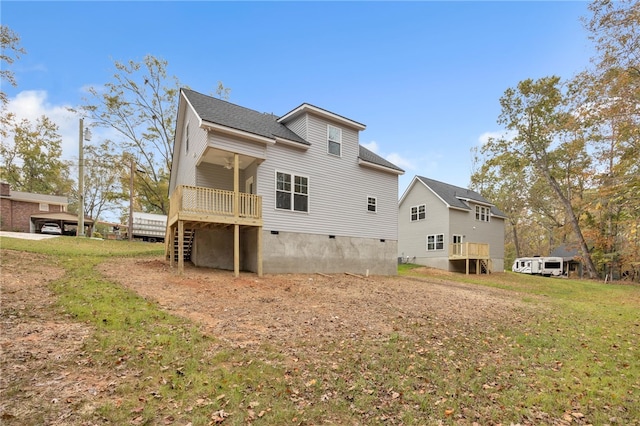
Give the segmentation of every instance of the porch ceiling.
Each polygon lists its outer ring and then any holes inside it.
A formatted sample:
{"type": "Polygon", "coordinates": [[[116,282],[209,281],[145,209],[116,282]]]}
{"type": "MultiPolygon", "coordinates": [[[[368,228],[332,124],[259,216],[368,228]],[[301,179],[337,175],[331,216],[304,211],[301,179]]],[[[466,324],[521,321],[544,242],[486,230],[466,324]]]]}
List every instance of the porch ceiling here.
{"type": "MultiPolygon", "coordinates": [[[[204,162],[221,166],[229,169],[233,169],[234,153],[232,152],[215,148],[207,147],[201,156],[198,162],[198,165],[204,162]]],[[[242,170],[249,166],[254,160],[260,162],[264,161],[263,159],[241,154],[239,154],[239,168],[242,170]]]]}

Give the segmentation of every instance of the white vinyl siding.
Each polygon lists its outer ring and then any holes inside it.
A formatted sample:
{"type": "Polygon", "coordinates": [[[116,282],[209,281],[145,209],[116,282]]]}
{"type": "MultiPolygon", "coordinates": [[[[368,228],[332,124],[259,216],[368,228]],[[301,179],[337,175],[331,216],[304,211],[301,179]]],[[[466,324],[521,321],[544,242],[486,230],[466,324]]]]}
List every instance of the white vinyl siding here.
{"type": "Polygon", "coordinates": [[[342,130],[339,128],[328,124],[327,129],[327,149],[328,153],[337,156],[341,156],[342,150],[342,130]]]}
{"type": "Polygon", "coordinates": [[[398,175],[359,166],[357,160],[359,153],[358,130],[342,127],[342,158],[352,161],[336,161],[335,157],[327,154],[327,121],[309,113],[306,120],[307,126],[305,132],[310,145],[308,150],[301,150],[279,144],[268,146],[266,160],[257,167],[257,194],[263,197],[263,218],[265,230],[272,230],[315,234],[397,240],[398,207],[398,175]],[[275,208],[274,176],[277,170],[309,177],[310,187],[309,212],[305,214],[292,214],[275,208]],[[377,214],[368,214],[363,205],[374,189],[377,200],[377,214]],[[349,182],[348,186],[336,191],[336,182],[349,182]]]}
{"type": "MultiPolygon", "coordinates": [[[[187,107],[185,113],[185,120],[186,124],[181,136],[181,144],[186,145],[186,135],[189,134],[189,154],[186,153],[174,159],[173,166],[172,175],[175,175],[175,185],[196,185],[196,164],[198,156],[205,149],[207,142],[207,132],[199,128],[197,124],[198,120],[190,107],[187,107]]],[[[186,146],[182,149],[186,150],[186,146]]],[[[176,188],[171,188],[172,191],[176,188]]]]}

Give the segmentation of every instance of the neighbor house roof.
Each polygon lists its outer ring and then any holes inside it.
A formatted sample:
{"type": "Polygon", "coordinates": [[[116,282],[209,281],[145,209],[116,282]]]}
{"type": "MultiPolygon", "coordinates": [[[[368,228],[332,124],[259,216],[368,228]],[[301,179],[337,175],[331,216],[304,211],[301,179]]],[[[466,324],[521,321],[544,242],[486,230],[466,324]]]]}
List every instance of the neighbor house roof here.
{"type": "Polygon", "coordinates": [[[277,121],[278,117],[270,113],[263,113],[240,106],[231,103],[214,97],[205,95],[188,89],[182,89],[182,91],[188,101],[202,120],[234,129],[273,139],[276,138],[281,138],[296,142],[305,145],[310,145],[310,144],[284,125],[277,121]]]}
{"type": "Polygon", "coordinates": [[[478,193],[472,190],[456,186],[420,176],[416,176],[417,181],[418,180],[428,187],[441,199],[450,207],[460,209],[467,210],[471,209],[467,201],[472,201],[478,204],[482,204],[490,207],[492,215],[505,218],[508,217],[489,201],[478,193]]]}
{"type": "Polygon", "coordinates": [[[64,196],[60,196],[41,194],[25,192],[17,191],[10,190],[9,196],[2,196],[2,198],[5,198],[18,201],[22,201],[36,203],[43,203],[59,205],[68,205],[68,198],[64,196]]]}

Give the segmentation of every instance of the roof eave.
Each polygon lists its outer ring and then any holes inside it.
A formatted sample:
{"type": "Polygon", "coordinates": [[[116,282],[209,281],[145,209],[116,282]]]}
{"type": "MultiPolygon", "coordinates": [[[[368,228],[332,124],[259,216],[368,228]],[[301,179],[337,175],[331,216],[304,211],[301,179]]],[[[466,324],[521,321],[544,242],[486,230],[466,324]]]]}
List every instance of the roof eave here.
{"type": "Polygon", "coordinates": [[[366,125],[331,112],[306,103],[305,103],[276,120],[281,123],[284,123],[304,113],[313,113],[334,121],[336,121],[344,125],[361,131],[366,129],[366,125]]]}
{"type": "Polygon", "coordinates": [[[276,136],[274,141],[278,144],[280,144],[303,150],[308,150],[310,146],[310,144],[304,144],[299,142],[284,138],[276,136]]]}
{"type": "Polygon", "coordinates": [[[374,163],[364,160],[361,158],[358,159],[358,164],[363,166],[368,167],[379,170],[398,175],[402,175],[404,174],[404,170],[395,169],[378,164],[374,163]]]}
{"type": "Polygon", "coordinates": [[[276,143],[276,139],[270,138],[246,131],[233,128],[215,123],[202,120],[200,127],[206,130],[219,132],[251,140],[257,142],[263,143],[268,145],[272,145],[276,143]]]}

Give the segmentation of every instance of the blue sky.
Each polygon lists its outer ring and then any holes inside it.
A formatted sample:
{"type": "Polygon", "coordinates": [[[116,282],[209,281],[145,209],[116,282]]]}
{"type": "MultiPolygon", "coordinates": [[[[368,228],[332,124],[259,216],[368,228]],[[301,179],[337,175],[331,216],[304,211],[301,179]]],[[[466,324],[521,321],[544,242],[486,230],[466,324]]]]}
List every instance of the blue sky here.
{"type": "MultiPolygon", "coordinates": [[[[111,82],[114,61],[141,61],[147,53],[168,61],[168,74],[176,76],[182,84],[202,93],[213,93],[219,80],[232,89],[229,101],[255,110],[283,115],[305,101],[367,125],[367,129],[361,133],[360,142],[407,171],[400,179],[400,196],[415,174],[466,187],[472,170],[470,149],[501,130],[497,123],[500,95],[523,79],[555,74],[568,79],[588,66],[593,49],[579,18],[589,16],[586,2],[201,2],[40,2],[3,0],[0,6],[0,21],[18,34],[27,53],[12,66],[19,87],[2,87],[11,100],[10,108],[20,116],[34,118],[45,113],[60,126],[65,159],[77,160],[78,118],[66,112],[66,107],[80,105],[87,86],[111,82]]],[[[101,135],[95,131],[93,142],[101,135]]]]}

